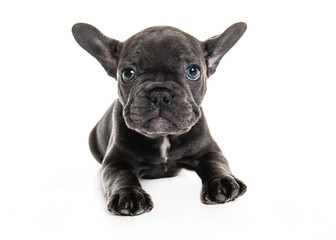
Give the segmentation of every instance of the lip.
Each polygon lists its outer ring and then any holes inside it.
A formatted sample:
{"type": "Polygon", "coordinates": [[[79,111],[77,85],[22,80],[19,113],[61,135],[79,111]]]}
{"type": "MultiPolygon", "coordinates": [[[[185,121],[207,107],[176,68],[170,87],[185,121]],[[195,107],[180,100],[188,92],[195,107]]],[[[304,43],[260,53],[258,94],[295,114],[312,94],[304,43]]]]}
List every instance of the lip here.
{"type": "Polygon", "coordinates": [[[171,122],[165,118],[164,118],[160,116],[161,117],[157,117],[153,118],[147,122],[151,125],[155,125],[159,127],[161,127],[168,124],[169,126],[171,123],[171,122]]]}
{"type": "Polygon", "coordinates": [[[155,117],[149,120],[148,120],[144,126],[149,128],[156,132],[164,132],[170,128],[174,125],[172,122],[165,118],[160,116],[156,117],[155,117]]]}

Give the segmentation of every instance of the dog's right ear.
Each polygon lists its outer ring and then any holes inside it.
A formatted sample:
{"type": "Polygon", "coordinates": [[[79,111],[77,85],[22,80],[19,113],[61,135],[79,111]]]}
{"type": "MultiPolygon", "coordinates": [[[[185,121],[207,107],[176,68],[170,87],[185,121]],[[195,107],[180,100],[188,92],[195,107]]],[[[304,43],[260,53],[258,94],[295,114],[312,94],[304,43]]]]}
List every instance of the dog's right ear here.
{"type": "Polygon", "coordinates": [[[92,26],[88,24],[82,23],[76,23],[72,28],[72,32],[74,37],[79,45],[84,48],[84,49],[98,60],[104,68],[108,74],[116,79],[117,68],[118,58],[120,51],[122,47],[122,43],[116,40],[107,37],[102,34],[99,30],[92,26]]]}

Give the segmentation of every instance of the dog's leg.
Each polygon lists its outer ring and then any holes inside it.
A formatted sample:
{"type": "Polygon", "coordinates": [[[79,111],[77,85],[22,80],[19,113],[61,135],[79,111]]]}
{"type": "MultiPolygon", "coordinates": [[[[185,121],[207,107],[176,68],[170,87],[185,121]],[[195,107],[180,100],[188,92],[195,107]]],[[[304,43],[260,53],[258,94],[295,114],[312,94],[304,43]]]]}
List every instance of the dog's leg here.
{"type": "Polygon", "coordinates": [[[206,204],[214,204],[223,203],[234,200],[245,193],[247,188],[245,184],[241,181],[237,179],[233,176],[231,172],[227,161],[220,151],[213,153],[209,153],[205,155],[199,160],[195,170],[202,180],[202,184],[201,201],[206,204]]]}
{"type": "Polygon", "coordinates": [[[102,173],[102,180],[104,191],[107,197],[107,207],[110,212],[113,212],[119,215],[138,215],[149,211],[153,208],[153,204],[150,197],[142,188],[140,184],[138,179],[135,174],[125,168],[115,166],[111,163],[103,164],[102,173]]]}

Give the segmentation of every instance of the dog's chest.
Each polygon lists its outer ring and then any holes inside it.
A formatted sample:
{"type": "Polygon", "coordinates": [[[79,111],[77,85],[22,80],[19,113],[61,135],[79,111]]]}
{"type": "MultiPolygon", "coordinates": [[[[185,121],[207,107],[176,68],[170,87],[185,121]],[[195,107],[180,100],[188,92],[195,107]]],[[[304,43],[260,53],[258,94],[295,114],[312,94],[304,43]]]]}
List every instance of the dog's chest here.
{"type": "Polygon", "coordinates": [[[160,147],[160,155],[163,161],[166,163],[168,159],[168,152],[170,148],[171,145],[170,144],[168,137],[165,136],[163,139],[163,140],[160,147]]]}
{"type": "MultiPolygon", "coordinates": [[[[168,138],[169,137],[164,137],[160,145],[156,146],[155,151],[157,153],[158,153],[157,157],[151,158],[150,162],[147,160],[140,170],[140,175],[144,178],[158,178],[163,177],[170,176],[174,174],[176,170],[173,166],[173,169],[169,160],[169,150],[171,146],[171,144],[168,138]]],[[[152,153],[156,155],[154,152],[152,153]]]]}

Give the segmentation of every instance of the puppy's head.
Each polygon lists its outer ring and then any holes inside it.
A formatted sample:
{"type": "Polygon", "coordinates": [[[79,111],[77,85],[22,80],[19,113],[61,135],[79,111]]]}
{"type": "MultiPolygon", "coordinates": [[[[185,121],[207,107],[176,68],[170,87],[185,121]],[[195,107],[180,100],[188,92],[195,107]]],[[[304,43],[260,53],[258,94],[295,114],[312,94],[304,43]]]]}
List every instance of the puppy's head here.
{"type": "Polygon", "coordinates": [[[123,116],[126,124],[129,128],[151,137],[166,135],[177,135],[185,133],[200,119],[201,115],[200,107],[206,90],[206,79],[215,72],[217,66],[222,58],[244,33],[246,29],[246,23],[237,23],[228,28],[224,33],[202,42],[182,31],[172,27],[154,27],[146,29],[136,34],[123,43],[105,36],[93,26],[82,23],[73,26],[73,34],[77,42],[100,62],[110,76],[118,80],[119,100],[123,106],[123,116]]]}

